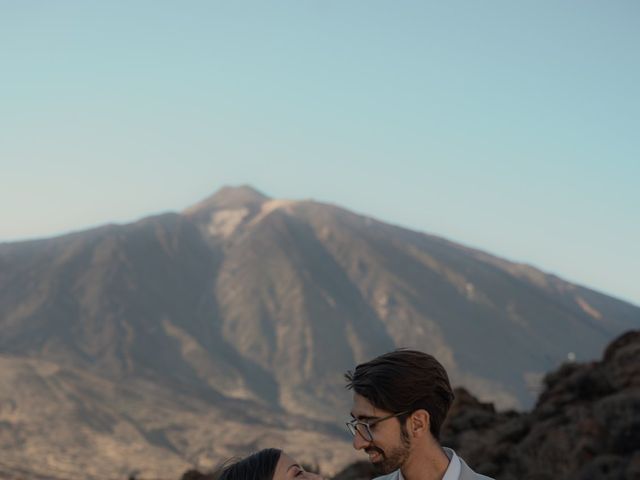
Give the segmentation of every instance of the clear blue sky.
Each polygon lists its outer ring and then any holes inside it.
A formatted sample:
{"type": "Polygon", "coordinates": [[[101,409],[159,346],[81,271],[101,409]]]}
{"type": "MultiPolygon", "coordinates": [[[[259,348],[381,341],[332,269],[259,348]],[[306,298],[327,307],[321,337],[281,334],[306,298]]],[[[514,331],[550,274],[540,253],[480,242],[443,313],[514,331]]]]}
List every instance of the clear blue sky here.
{"type": "Polygon", "coordinates": [[[124,222],[162,211],[179,211],[226,184],[250,184],[276,198],[315,198],[533,265],[640,305],[640,57],[640,3],[633,1],[470,1],[460,2],[394,1],[62,1],[0,0],[0,242],[47,236],[109,222],[124,222]]]}

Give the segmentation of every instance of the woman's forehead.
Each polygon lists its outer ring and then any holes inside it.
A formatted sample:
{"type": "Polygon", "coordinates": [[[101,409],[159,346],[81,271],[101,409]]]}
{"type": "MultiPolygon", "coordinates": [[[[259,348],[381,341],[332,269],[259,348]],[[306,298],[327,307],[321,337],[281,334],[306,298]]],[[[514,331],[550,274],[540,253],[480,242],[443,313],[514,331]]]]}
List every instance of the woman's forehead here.
{"type": "Polygon", "coordinates": [[[279,459],[273,476],[274,480],[279,480],[287,478],[287,471],[293,466],[298,464],[295,459],[283,452],[282,452],[279,459]]]}

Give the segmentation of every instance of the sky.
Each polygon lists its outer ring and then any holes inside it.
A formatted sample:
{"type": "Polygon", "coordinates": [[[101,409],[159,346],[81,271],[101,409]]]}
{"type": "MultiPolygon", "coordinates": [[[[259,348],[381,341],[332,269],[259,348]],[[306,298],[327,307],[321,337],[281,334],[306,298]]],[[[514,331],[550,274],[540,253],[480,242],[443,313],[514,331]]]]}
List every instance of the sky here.
{"type": "Polygon", "coordinates": [[[156,213],[182,210],[225,185],[249,184],[275,198],[313,199],[338,205],[392,223],[438,235],[516,261],[530,264],[566,279],[640,305],[640,133],[640,3],[633,1],[349,1],[66,1],[0,0],[0,242],[46,237],[112,222],[125,223],[156,213]]]}

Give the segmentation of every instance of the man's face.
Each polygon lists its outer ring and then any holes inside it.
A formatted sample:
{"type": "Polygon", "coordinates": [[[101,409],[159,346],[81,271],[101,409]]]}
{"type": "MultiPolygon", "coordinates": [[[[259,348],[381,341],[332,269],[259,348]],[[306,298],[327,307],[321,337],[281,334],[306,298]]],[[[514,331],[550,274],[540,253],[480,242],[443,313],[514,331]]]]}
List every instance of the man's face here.
{"type": "MultiPolygon", "coordinates": [[[[410,441],[397,418],[393,417],[370,426],[370,430],[373,438],[369,440],[363,437],[360,433],[356,433],[353,440],[353,447],[357,450],[363,450],[369,455],[369,459],[382,474],[387,474],[401,467],[408,458],[410,451],[410,441]]],[[[377,419],[385,417],[394,413],[378,409],[371,404],[366,398],[354,392],[351,414],[354,419],[366,422],[373,422],[377,419]]]]}

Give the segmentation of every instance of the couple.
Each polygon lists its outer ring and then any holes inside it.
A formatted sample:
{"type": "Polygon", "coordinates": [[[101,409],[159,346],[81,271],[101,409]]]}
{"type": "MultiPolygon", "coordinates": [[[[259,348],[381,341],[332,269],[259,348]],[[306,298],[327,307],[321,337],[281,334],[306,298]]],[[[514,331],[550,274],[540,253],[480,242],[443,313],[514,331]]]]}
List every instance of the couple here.
{"type": "MultiPolygon", "coordinates": [[[[438,441],[440,429],[453,399],[453,394],[445,369],[435,358],[422,352],[410,350],[396,350],[359,365],[346,374],[347,387],[353,391],[352,420],[346,424],[353,437],[354,449],[366,451],[370,460],[385,476],[376,480],[480,480],[488,478],[473,471],[453,450],[441,447],[438,441]]],[[[289,456],[277,449],[265,449],[225,468],[217,480],[294,480],[297,476],[302,480],[320,480],[319,476],[307,472],[289,456]]]]}

